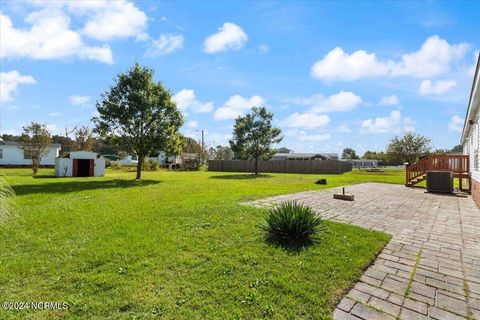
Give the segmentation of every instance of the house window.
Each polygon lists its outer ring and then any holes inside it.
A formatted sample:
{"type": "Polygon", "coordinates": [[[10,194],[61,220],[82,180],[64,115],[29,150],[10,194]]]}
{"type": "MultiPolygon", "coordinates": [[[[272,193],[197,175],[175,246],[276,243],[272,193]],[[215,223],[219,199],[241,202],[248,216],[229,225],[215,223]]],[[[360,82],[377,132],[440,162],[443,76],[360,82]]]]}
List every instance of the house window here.
{"type": "Polygon", "coordinates": [[[3,149],[0,149],[0,159],[3,159],[3,149]]]}
{"type": "Polygon", "coordinates": [[[32,150],[24,150],[24,159],[32,159],[32,150]]]}

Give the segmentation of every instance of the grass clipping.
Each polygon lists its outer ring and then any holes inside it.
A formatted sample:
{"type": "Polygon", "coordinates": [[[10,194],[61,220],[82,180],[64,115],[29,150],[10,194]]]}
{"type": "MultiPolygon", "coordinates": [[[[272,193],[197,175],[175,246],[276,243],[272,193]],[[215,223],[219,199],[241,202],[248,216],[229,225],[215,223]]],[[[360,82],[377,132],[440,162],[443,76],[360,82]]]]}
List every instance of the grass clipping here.
{"type": "Polygon", "coordinates": [[[15,194],[7,182],[0,176],[0,226],[5,226],[10,219],[13,215],[13,199],[15,194]]]}

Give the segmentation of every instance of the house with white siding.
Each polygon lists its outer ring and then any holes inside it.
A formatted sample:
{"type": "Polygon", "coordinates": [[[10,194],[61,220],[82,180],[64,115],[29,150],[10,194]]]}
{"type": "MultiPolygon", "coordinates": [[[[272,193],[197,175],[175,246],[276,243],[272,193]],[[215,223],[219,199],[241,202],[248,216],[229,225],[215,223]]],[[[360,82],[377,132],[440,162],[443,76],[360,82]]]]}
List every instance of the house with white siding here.
{"type": "Polygon", "coordinates": [[[480,130],[479,126],[480,114],[479,116],[480,108],[480,53],[479,55],[475,71],[468,107],[461,139],[464,154],[469,156],[469,161],[471,176],[471,180],[472,184],[471,188],[472,196],[479,207],[480,205],[480,168],[479,164],[480,150],[480,130]]]}
{"type": "MultiPolygon", "coordinates": [[[[25,151],[22,147],[21,143],[9,141],[0,141],[0,166],[30,166],[32,163],[29,153],[25,151]]],[[[61,148],[61,144],[51,144],[48,149],[47,154],[42,157],[41,162],[41,166],[55,166],[55,160],[59,155],[61,148]]]]}

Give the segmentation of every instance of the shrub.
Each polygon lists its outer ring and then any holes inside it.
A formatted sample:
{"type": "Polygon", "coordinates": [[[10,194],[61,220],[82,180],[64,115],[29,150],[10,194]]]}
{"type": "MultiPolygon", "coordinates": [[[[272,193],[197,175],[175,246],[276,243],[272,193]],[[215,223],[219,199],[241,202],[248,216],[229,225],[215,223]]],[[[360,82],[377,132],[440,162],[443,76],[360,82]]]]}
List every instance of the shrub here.
{"type": "Polygon", "coordinates": [[[111,168],[115,170],[118,170],[122,168],[122,166],[120,162],[120,160],[117,160],[111,163],[111,168]]]}
{"type": "Polygon", "coordinates": [[[265,231],[266,239],[286,244],[304,244],[313,241],[315,236],[321,231],[322,225],[322,220],[310,207],[290,201],[287,201],[271,209],[266,219],[266,224],[259,226],[265,231]]]}
{"type": "Polygon", "coordinates": [[[11,208],[12,203],[11,201],[14,194],[13,190],[10,187],[7,182],[0,178],[0,226],[6,223],[6,222],[11,215],[11,214],[12,206],[11,208]]]}
{"type": "Polygon", "coordinates": [[[325,185],[327,184],[327,180],[324,178],[322,178],[320,179],[315,182],[316,184],[325,185]]]}
{"type": "Polygon", "coordinates": [[[153,160],[150,165],[150,169],[153,171],[158,171],[160,168],[160,166],[157,160],[153,160]]]}
{"type": "Polygon", "coordinates": [[[148,160],[148,158],[143,158],[142,163],[142,169],[143,171],[147,171],[150,170],[150,164],[148,160]]]}

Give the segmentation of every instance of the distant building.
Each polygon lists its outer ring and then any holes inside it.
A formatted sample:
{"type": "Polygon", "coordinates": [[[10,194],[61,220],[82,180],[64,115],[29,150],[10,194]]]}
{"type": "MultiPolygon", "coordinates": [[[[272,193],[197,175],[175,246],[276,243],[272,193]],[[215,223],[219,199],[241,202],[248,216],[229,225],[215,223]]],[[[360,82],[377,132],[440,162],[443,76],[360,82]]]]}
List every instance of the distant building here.
{"type": "Polygon", "coordinates": [[[86,151],[72,151],[61,156],[55,159],[55,173],[57,177],[81,177],[104,176],[105,170],[105,158],[98,154],[98,153],[86,151]]]}
{"type": "MultiPolygon", "coordinates": [[[[0,166],[28,166],[32,165],[31,157],[28,151],[29,150],[25,151],[22,147],[21,143],[8,141],[0,141],[0,166]]],[[[54,166],[56,157],[58,157],[61,149],[61,144],[51,144],[48,148],[47,154],[42,157],[40,165],[43,166],[54,166]]]]}
{"type": "Polygon", "coordinates": [[[469,161],[472,187],[471,188],[472,196],[479,207],[480,205],[480,123],[479,125],[480,117],[480,54],[479,54],[468,106],[465,122],[461,139],[464,154],[469,156],[469,161]]]}
{"type": "Polygon", "coordinates": [[[334,153],[276,153],[272,158],[271,160],[337,160],[338,158],[338,154],[334,153]]]}
{"type": "Polygon", "coordinates": [[[379,160],[361,159],[346,159],[342,160],[348,162],[352,164],[352,168],[374,168],[378,167],[379,163],[379,160]]]}

